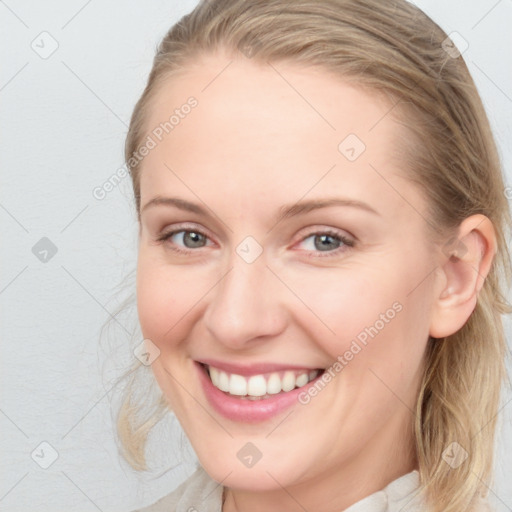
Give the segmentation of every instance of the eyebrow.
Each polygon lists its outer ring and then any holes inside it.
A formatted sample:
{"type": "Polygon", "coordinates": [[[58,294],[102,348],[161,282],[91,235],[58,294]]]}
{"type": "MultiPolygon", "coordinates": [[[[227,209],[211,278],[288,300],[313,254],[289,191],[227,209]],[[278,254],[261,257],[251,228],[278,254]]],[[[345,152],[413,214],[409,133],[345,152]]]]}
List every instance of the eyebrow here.
{"type": "MultiPolygon", "coordinates": [[[[300,201],[290,205],[286,205],[280,208],[275,221],[276,224],[288,218],[308,213],[315,210],[335,206],[350,207],[360,209],[376,215],[380,215],[377,211],[369,205],[363,202],[358,200],[338,198],[329,198],[324,199],[300,201]]],[[[211,210],[200,205],[180,198],[156,196],[145,204],[141,209],[141,214],[148,208],[162,205],[167,206],[173,206],[179,209],[207,217],[212,217],[211,210]]]]}

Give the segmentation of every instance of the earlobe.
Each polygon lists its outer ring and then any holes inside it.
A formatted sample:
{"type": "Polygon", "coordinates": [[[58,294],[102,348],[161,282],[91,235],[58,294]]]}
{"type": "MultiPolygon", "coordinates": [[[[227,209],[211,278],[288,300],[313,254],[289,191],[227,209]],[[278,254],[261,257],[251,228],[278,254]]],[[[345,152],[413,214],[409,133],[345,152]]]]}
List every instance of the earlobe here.
{"type": "Polygon", "coordinates": [[[458,331],[467,321],[476,306],[479,293],[491,268],[496,251],[496,240],[495,231],[491,221],[486,216],[478,214],[467,218],[460,224],[457,237],[448,241],[442,248],[440,258],[438,280],[440,284],[433,304],[430,331],[430,335],[435,338],[440,338],[448,336],[458,331]]]}

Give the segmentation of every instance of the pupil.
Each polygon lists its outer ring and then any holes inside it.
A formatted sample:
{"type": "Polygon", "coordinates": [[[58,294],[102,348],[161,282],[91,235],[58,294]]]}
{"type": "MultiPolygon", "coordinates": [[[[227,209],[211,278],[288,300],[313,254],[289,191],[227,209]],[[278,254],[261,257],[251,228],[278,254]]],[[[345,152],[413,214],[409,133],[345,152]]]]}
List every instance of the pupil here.
{"type": "Polygon", "coordinates": [[[341,242],[330,235],[320,235],[315,237],[315,248],[318,250],[323,251],[331,249],[335,249],[339,247],[341,242]]]}
{"type": "Polygon", "coordinates": [[[184,236],[184,242],[186,246],[190,248],[201,247],[204,245],[204,239],[203,235],[200,234],[195,232],[186,232],[184,236]]]}

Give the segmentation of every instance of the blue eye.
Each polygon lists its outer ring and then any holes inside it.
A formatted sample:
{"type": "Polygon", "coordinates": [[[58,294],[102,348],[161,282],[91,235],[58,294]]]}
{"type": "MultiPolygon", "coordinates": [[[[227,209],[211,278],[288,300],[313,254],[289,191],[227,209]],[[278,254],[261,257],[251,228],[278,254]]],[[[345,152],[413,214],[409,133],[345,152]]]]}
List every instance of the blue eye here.
{"type": "Polygon", "coordinates": [[[337,233],[331,232],[322,232],[320,233],[315,233],[305,238],[300,243],[305,245],[303,250],[315,252],[332,252],[344,246],[353,247],[355,242],[337,233]]]}
{"type": "MultiPolygon", "coordinates": [[[[298,245],[304,251],[312,253],[312,256],[319,256],[319,253],[325,253],[326,256],[338,253],[356,245],[354,241],[337,232],[331,231],[314,232],[300,241],[298,245]]],[[[194,250],[213,245],[209,237],[200,231],[191,229],[181,229],[162,234],[156,239],[160,242],[169,242],[171,250],[178,252],[189,254],[194,250]]]]}

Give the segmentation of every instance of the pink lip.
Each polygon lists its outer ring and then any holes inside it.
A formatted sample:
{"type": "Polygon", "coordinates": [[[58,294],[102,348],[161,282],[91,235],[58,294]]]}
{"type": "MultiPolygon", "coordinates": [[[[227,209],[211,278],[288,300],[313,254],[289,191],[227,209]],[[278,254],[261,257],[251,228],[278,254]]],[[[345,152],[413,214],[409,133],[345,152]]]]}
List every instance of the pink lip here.
{"type": "MultiPolygon", "coordinates": [[[[203,389],[207,399],[215,411],[230,420],[239,422],[252,423],[262,422],[269,419],[294,405],[298,403],[298,395],[315,382],[321,375],[306,385],[288,392],[277,394],[265,399],[259,400],[252,400],[237,398],[223,392],[214,386],[209,377],[205,368],[200,363],[196,362],[195,363],[203,389]]],[[[212,366],[220,367],[214,364],[212,366]]],[[[269,368],[266,365],[264,369],[269,368]]]]}
{"type": "Polygon", "coordinates": [[[236,364],[210,359],[204,359],[197,362],[220,369],[226,372],[245,376],[249,376],[274,372],[278,372],[288,370],[303,370],[307,372],[321,368],[297,366],[287,364],[263,363],[258,363],[247,365],[236,364]]]}

